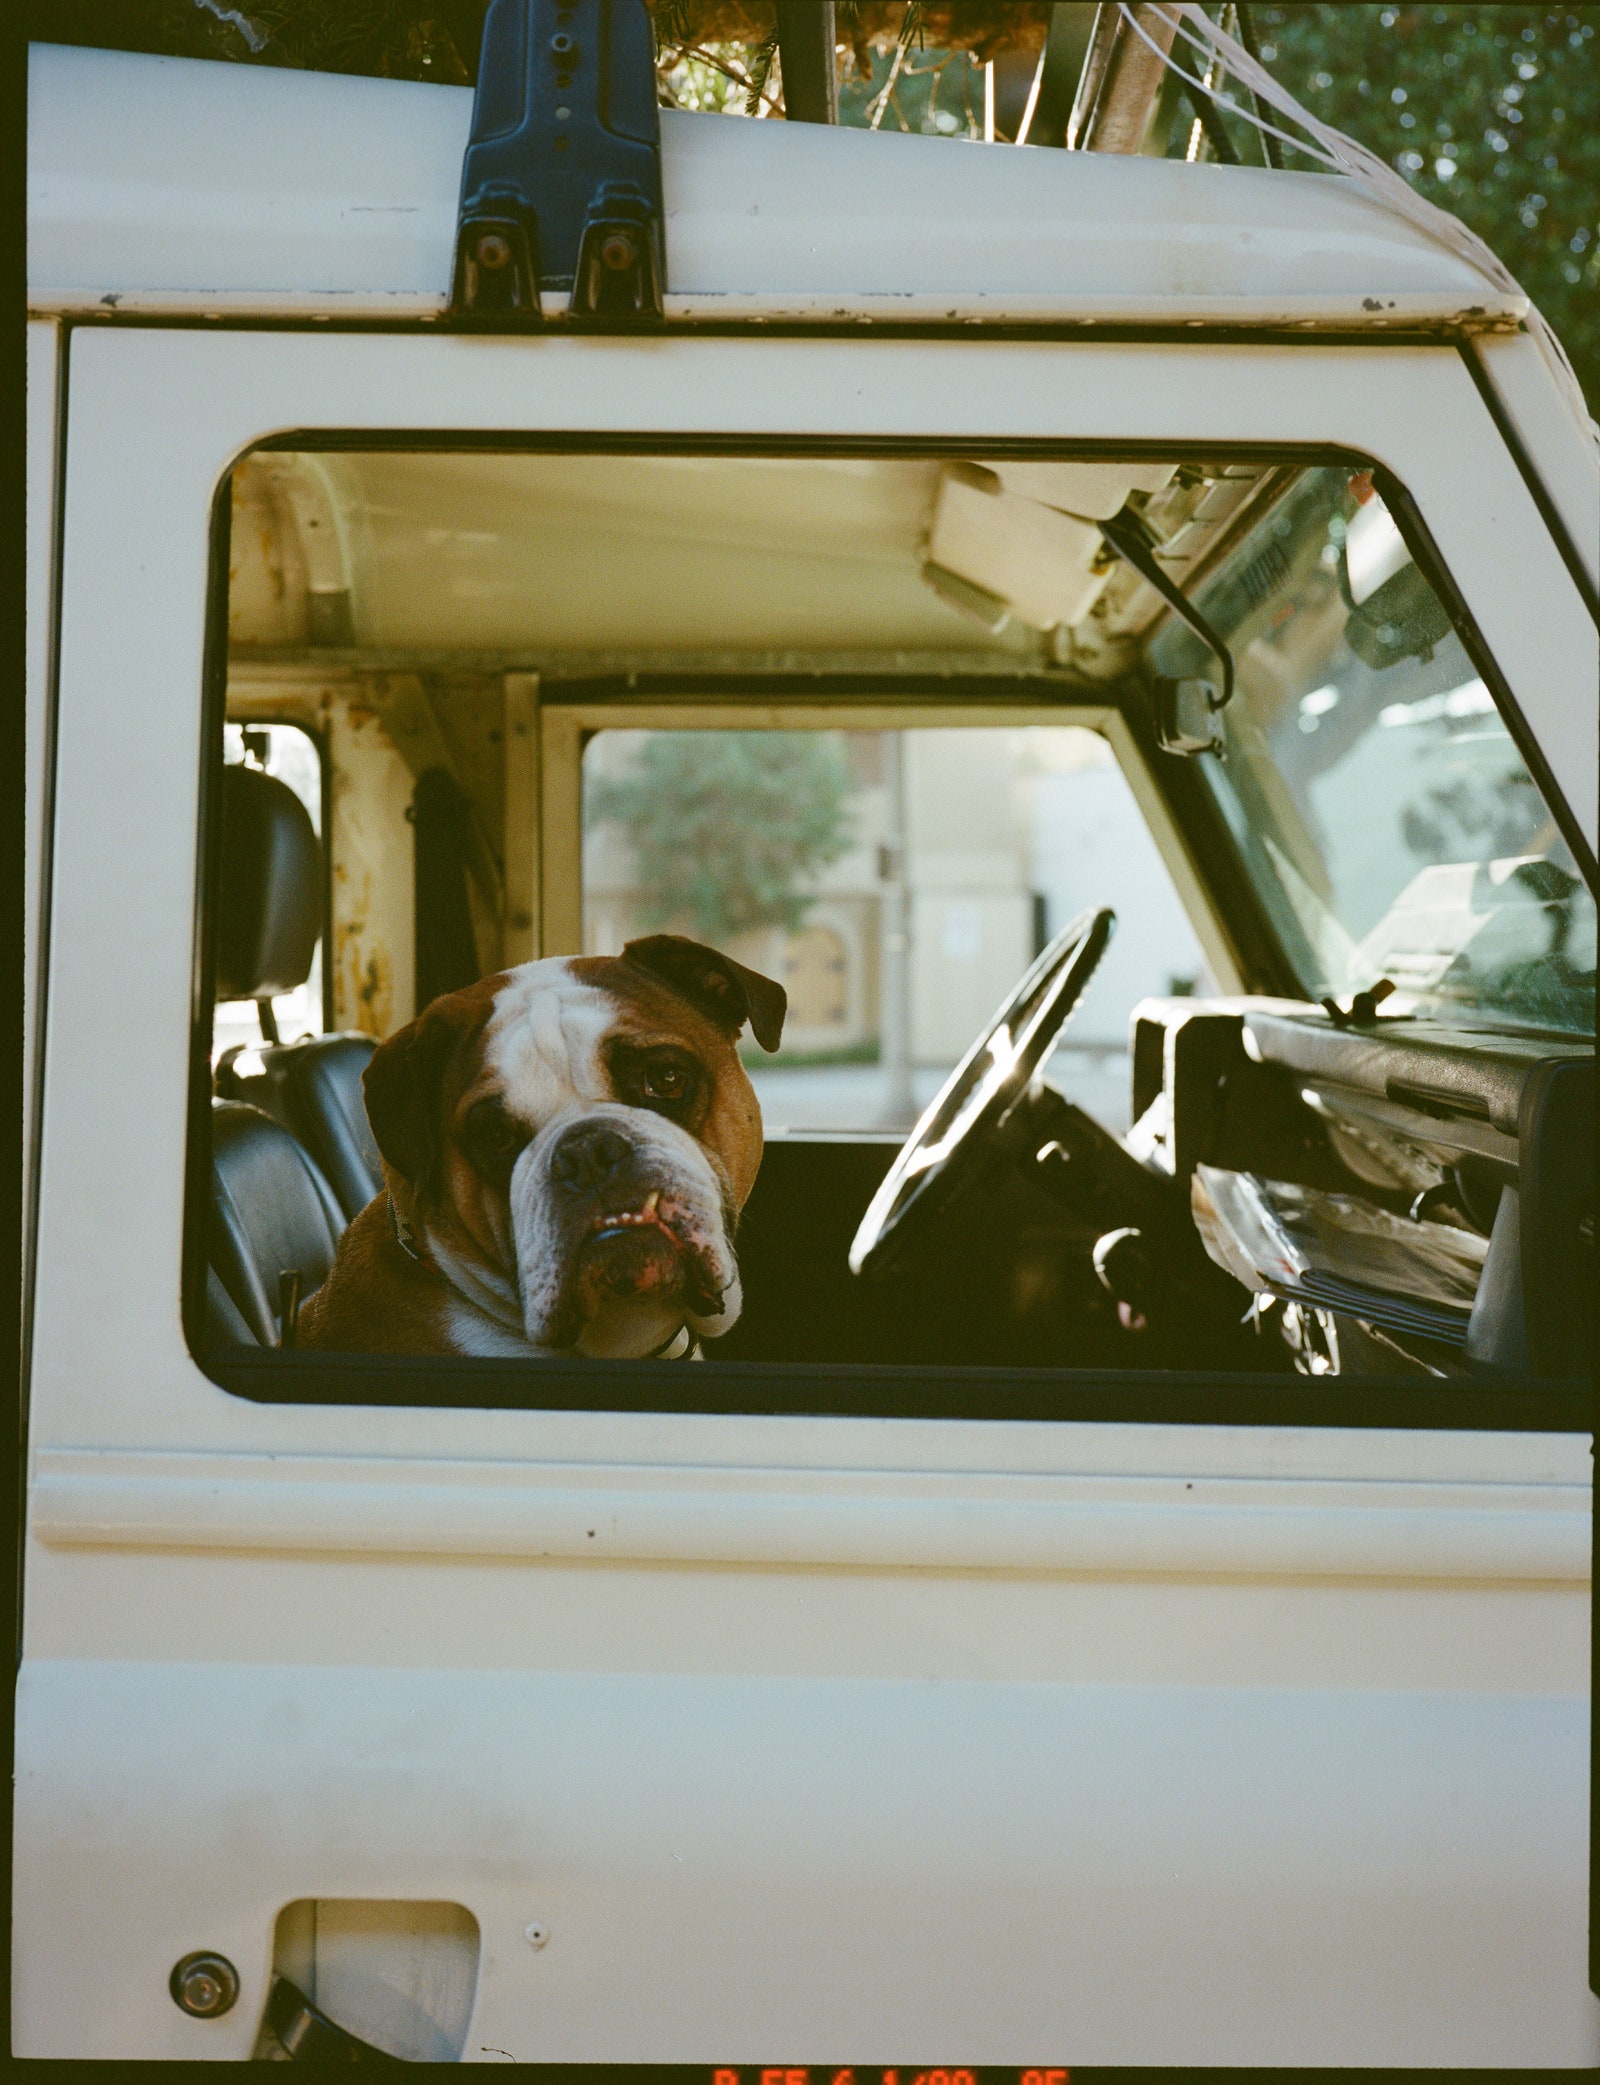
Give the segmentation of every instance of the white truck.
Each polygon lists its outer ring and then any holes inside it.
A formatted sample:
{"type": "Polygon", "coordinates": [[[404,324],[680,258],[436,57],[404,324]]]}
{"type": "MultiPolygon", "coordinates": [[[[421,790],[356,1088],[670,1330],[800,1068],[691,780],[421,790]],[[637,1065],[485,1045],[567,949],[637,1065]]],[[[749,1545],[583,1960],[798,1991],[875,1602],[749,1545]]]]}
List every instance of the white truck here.
{"type": "MultiPolygon", "coordinates": [[[[450,88],[39,44],[31,52],[26,1509],[16,1755],[13,2050],[20,2056],[851,2064],[1558,2064],[1600,2061],[1587,1952],[1600,462],[1512,295],[1343,178],[676,113],[628,72],[637,4],[495,5],[476,93],[450,88]],[[747,1316],[701,1363],[410,1359],[300,1352],[293,1310],[379,1178],[355,1083],[373,1048],[452,983],[620,933],[598,879],[592,762],[777,746],[835,764],[882,844],[873,879],[817,870],[809,928],[763,927],[817,1047],[767,1075],[768,1153],[741,1233],[747,1316]],[[1030,777],[1103,773],[1196,936],[1198,980],[1130,1002],[1127,1133],[1098,1126],[1023,1000],[989,1023],[1023,842],[971,830],[959,772],[1001,760],[1023,822],[1077,800],[1030,777]],[[894,1067],[821,1047],[835,1018],[910,1053],[918,980],[988,1053],[900,1067],[918,1126],[869,1085],[894,1067]],[[224,786],[267,798],[296,841],[241,862],[224,786]],[[931,1150],[960,1147],[967,1195],[899,1225],[931,1150]]],[[[1121,845],[1083,905],[1117,904],[1121,845]]]]}

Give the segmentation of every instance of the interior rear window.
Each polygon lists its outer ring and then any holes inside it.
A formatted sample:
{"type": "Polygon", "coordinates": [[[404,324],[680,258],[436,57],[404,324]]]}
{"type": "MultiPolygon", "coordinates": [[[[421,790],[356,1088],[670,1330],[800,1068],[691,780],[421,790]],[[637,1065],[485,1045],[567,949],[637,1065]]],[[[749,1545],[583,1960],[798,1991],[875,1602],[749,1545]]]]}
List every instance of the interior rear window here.
{"type": "Polygon", "coordinates": [[[1084,727],[1039,725],[1012,728],[608,731],[590,737],[584,755],[584,949],[613,954],[635,935],[670,927],[719,943],[783,982],[790,1002],[782,1052],[770,1061],[753,1042],[744,1051],[768,1131],[909,1131],[989,1017],[1052,937],[1088,904],[1112,905],[1120,927],[1089,991],[1048,1061],[1046,1076],[1118,1132],[1130,1127],[1129,1009],[1145,996],[1214,992],[1199,945],[1140,809],[1105,737],[1084,727]]]}

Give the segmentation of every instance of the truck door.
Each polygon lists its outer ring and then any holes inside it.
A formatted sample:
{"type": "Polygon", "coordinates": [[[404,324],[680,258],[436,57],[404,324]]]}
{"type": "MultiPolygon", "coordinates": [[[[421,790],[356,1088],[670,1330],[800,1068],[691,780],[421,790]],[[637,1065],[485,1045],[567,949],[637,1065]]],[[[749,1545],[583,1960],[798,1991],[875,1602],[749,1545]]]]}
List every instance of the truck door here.
{"type": "MultiPolygon", "coordinates": [[[[388,733],[396,818],[417,776],[398,749],[420,683],[473,663],[433,646],[428,618],[450,585],[482,620],[473,659],[515,679],[496,729],[524,728],[562,675],[574,716],[623,612],[570,578],[567,637],[534,660],[489,628],[502,603],[471,580],[497,553],[468,497],[421,519],[393,596],[416,611],[373,635],[358,588],[340,604],[339,556],[271,582],[324,618],[229,651],[229,578],[252,514],[233,499],[241,459],[386,457],[669,456],[686,472],[722,457],[1375,460],[1402,487],[1491,656],[1528,765],[1591,861],[1596,837],[1595,623],[1461,356],[1451,346],[950,337],[567,337],[121,323],[70,335],[41,1127],[33,1262],[24,1642],[17,1727],[15,2033],[20,2054],[233,2060],[331,2026],[410,2060],[757,2060],[785,2050],[850,2061],[1593,2063],[1600,2038],[1584,1957],[1590,1458],[1574,1393],[1490,1384],[1389,1405],[1309,1375],[1253,1383],[1181,1371],[770,1368],[374,1362],[266,1350],[229,1372],[196,1355],[211,1158],[211,874],[229,673],[255,691],[338,687],[345,729],[388,733]]],[[[530,769],[489,850],[508,892],[497,962],[539,953],[538,866],[573,859],[575,799],[540,795],[530,769]]],[[[1252,990],[1247,930],[1162,812],[1221,991],[1252,990]]],[[[932,702],[927,662],[867,674],[852,660],[854,700],[932,702]]],[[[331,507],[350,571],[373,572],[377,500],[331,507]]],[[[793,695],[774,611],[765,666],[742,657],[747,701],[793,695]]],[[[470,925],[493,879],[460,826],[458,899],[470,925]]],[[[332,892],[360,953],[379,935],[350,892],[332,892]]],[[[675,699],[698,702],[715,662],[698,658],[675,699]]],[[[373,967],[372,994],[417,987],[373,967]]]]}

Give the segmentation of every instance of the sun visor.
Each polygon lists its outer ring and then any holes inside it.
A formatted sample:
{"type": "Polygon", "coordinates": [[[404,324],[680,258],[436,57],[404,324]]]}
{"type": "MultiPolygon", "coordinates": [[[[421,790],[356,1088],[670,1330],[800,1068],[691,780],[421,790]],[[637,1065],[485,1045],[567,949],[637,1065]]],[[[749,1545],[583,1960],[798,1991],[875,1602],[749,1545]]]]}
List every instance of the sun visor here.
{"type": "Polygon", "coordinates": [[[924,575],[942,596],[959,604],[958,592],[942,582],[947,574],[995,603],[1019,621],[1041,630],[1077,622],[1088,610],[1106,582],[1110,568],[1094,569],[1104,547],[1099,530],[1092,524],[1004,490],[995,472],[959,463],[946,468],[937,491],[924,575]]]}
{"type": "Polygon", "coordinates": [[[1100,464],[1073,462],[998,462],[993,468],[1005,491],[1072,515],[1092,519],[1106,519],[1118,514],[1132,491],[1153,494],[1165,488],[1175,475],[1177,465],[1168,463],[1134,465],[1123,463],[1100,464]]]}

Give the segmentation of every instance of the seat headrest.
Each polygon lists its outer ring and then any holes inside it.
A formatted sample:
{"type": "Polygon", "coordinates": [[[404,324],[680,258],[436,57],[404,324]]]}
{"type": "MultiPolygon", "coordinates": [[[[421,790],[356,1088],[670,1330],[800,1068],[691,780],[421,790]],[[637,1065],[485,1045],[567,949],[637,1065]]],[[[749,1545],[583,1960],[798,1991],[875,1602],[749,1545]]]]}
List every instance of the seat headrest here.
{"type": "Polygon", "coordinates": [[[261,999],[293,990],[306,981],[323,923],[324,899],[321,850],[309,816],[299,798],[281,781],[250,765],[228,765],[223,770],[221,883],[217,938],[217,999],[261,999]]]}

